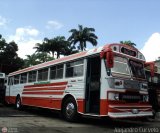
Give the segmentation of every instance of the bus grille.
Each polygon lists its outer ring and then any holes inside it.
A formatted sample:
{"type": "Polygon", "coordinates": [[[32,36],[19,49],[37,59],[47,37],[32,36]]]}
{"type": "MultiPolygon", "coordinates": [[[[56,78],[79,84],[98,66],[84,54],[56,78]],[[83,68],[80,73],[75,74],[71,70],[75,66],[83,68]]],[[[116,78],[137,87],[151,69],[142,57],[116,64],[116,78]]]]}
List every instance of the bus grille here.
{"type": "Polygon", "coordinates": [[[139,90],[140,88],[140,83],[138,81],[130,80],[124,80],[124,88],[128,89],[132,89],[139,90]]]}
{"type": "Polygon", "coordinates": [[[122,100],[128,103],[135,103],[143,100],[143,99],[142,95],[137,94],[139,95],[131,94],[120,94],[119,96],[119,100],[122,100]]]}

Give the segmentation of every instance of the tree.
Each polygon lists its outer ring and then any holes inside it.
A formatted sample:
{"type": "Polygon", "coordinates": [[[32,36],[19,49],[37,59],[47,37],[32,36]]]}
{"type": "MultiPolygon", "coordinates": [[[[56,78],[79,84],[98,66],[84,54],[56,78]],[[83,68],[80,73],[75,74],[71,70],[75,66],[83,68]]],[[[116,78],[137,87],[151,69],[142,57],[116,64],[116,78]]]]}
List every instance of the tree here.
{"type": "Polygon", "coordinates": [[[18,47],[16,43],[14,41],[7,43],[4,38],[3,39],[1,34],[0,36],[0,71],[5,73],[7,74],[11,72],[15,71],[21,68],[22,68],[22,67],[24,64],[23,58],[22,60],[19,56],[18,58],[17,50],[18,52],[18,47]]]}
{"type": "Polygon", "coordinates": [[[57,59],[58,57],[59,59],[60,55],[66,55],[71,54],[75,52],[77,51],[74,51],[75,47],[71,47],[69,43],[65,38],[64,36],[58,36],[56,37],[51,39],[45,38],[44,39],[42,43],[43,44],[36,44],[36,47],[33,47],[37,49],[36,52],[43,52],[52,53],[53,59],[56,52],[57,55],[57,59]],[[73,50],[74,52],[72,52],[73,50]]]}
{"type": "Polygon", "coordinates": [[[49,55],[45,52],[40,52],[38,53],[34,53],[31,55],[26,55],[27,57],[24,61],[24,67],[28,67],[39,64],[45,62],[55,59],[49,55]]]}
{"type": "Polygon", "coordinates": [[[76,29],[72,29],[69,31],[71,34],[71,35],[68,39],[68,40],[71,44],[76,45],[78,43],[79,43],[78,48],[79,50],[84,51],[86,48],[86,43],[89,42],[94,46],[98,45],[97,44],[97,41],[98,37],[92,32],[95,32],[95,29],[93,28],[84,27],[84,29],[82,25],[78,25],[78,30],[76,29]]]}
{"type": "Polygon", "coordinates": [[[39,64],[40,62],[37,61],[37,57],[35,53],[31,55],[26,55],[26,57],[28,58],[24,59],[24,68],[27,67],[28,67],[39,64]]]}
{"type": "Polygon", "coordinates": [[[128,45],[134,47],[137,45],[129,40],[127,41],[120,41],[121,45],[122,44],[128,45]]]}
{"type": "Polygon", "coordinates": [[[5,47],[6,43],[5,39],[1,37],[3,36],[0,34],[0,52],[4,52],[5,47]]]}
{"type": "Polygon", "coordinates": [[[74,54],[79,52],[80,51],[76,49],[74,45],[73,46],[68,42],[66,46],[65,44],[63,55],[67,56],[68,55],[74,54]]]}

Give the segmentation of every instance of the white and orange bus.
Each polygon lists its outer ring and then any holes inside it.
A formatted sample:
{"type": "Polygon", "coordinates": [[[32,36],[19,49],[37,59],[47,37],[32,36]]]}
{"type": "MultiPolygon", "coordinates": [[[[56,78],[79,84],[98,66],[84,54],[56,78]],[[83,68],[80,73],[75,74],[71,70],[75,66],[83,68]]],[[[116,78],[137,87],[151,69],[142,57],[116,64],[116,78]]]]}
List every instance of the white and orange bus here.
{"type": "Polygon", "coordinates": [[[152,108],[148,101],[147,83],[144,71],[144,67],[145,59],[143,55],[135,48],[126,45],[116,44],[109,44],[102,47],[97,48],[87,51],[82,52],[44,63],[34,66],[17,71],[9,74],[6,92],[6,99],[7,103],[11,103],[16,105],[16,108],[19,108],[23,105],[46,108],[51,109],[60,110],[66,120],[71,121],[75,120],[79,114],[84,115],[96,116],[100,117],[103,116],[107,116],[113,118],[143,117],[152,116],[152,108]]]}

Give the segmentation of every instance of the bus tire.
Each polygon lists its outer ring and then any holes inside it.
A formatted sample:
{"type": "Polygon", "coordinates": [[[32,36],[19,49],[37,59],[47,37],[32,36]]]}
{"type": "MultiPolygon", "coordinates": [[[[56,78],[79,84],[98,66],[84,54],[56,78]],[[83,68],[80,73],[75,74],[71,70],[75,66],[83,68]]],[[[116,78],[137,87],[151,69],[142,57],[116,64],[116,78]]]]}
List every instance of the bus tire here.
{"type": "Polygon", "coordinates": [[[16,109],[20,110],[22,107],[21,103],[21,99],[20,96],[17,96],[15,105],[16,109]]]}
{"type": "Polygon", "coordinates": [[[63,114],[63,118],[68,121],[73,122],[74,121],[75,122],[76,121],[78,117],[77,107],[76,100],[75,102],[74,98],[70,97],[65,100],[67,101],[64,101],[62,113],[63,114]]]}

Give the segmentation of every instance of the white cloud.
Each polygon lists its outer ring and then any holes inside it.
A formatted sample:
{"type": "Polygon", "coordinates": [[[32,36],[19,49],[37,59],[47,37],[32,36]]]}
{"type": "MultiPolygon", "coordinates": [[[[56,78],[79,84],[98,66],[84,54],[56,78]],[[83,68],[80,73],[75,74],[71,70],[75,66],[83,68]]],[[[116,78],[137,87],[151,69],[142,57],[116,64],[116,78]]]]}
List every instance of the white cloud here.
{"type": "Polygon", "coordinates": [[[25,35],[37,36],[39,33],[39,31],[35,29],[31,28],[19,28],[16,30],[16,34],[19,35],[24,35],[27,34],[25,35]]]}
{"type": "Polygon", "coordinates": [[[17,53],[18,53],[19,57],[24,58],[26,58],[25,54],[26,55],[30,55],[34,53],[35,51],[36,50],[32,48],[35,47],[36,42],[37,43],[41,43],[41,41],[35,38],[39,35],[39,31],[37,29],[29,27],[26,28],[17,28],[15,34],[16,35],[13,35],[9,36],[8,42],[13,41],[15,41],[18,45],[18,49],[19,49],[17,53]]]}
{"type": "Polygon", "coordinates": [[[27,41],[29,37],[35,37],[39,35],[39,31],[36,29],[29,27],[25,28],[17,28],[16,31],[15,35],[11,35],[9,38],[9,40],[12,40],[10,41],[14,40],[15,42],[24,41],[27,39],[27,41]]]}
{"type": "Polygon", "coordinates": [[[63,27],[63,24],[55,20],[51,20],[47,22],[46,28],[49,29],[57,30],[63,27]]]}
{"type": "Polygon", "coordinates": [[[5,18],[1,16],[0,17],[0,26],[5,26],[7,22],[6,18],[5,18]]]}
{"type": "Polygon", "coordinates": [[[155,61],[153,60],[158,59],[159,56],[160,58],[160,33],[153,33],[149,38],[142,49],[141,50],[141,51],[144,55],[147,61],[155,61]]]}
{"type": "Polygon", "coordinates": [[[28,40],[30,41],[20,42],[18,43],[18,47],[19,49],[17,53],[18,53],[19,57],[24,58],[25,60],[26,56],[26,55],[30,55],[34,53],[34,52],[37,50],[32,48],[35,47],[36,42],[37,43],[41,43],[41,41],[39,40],[28,40]]]}

